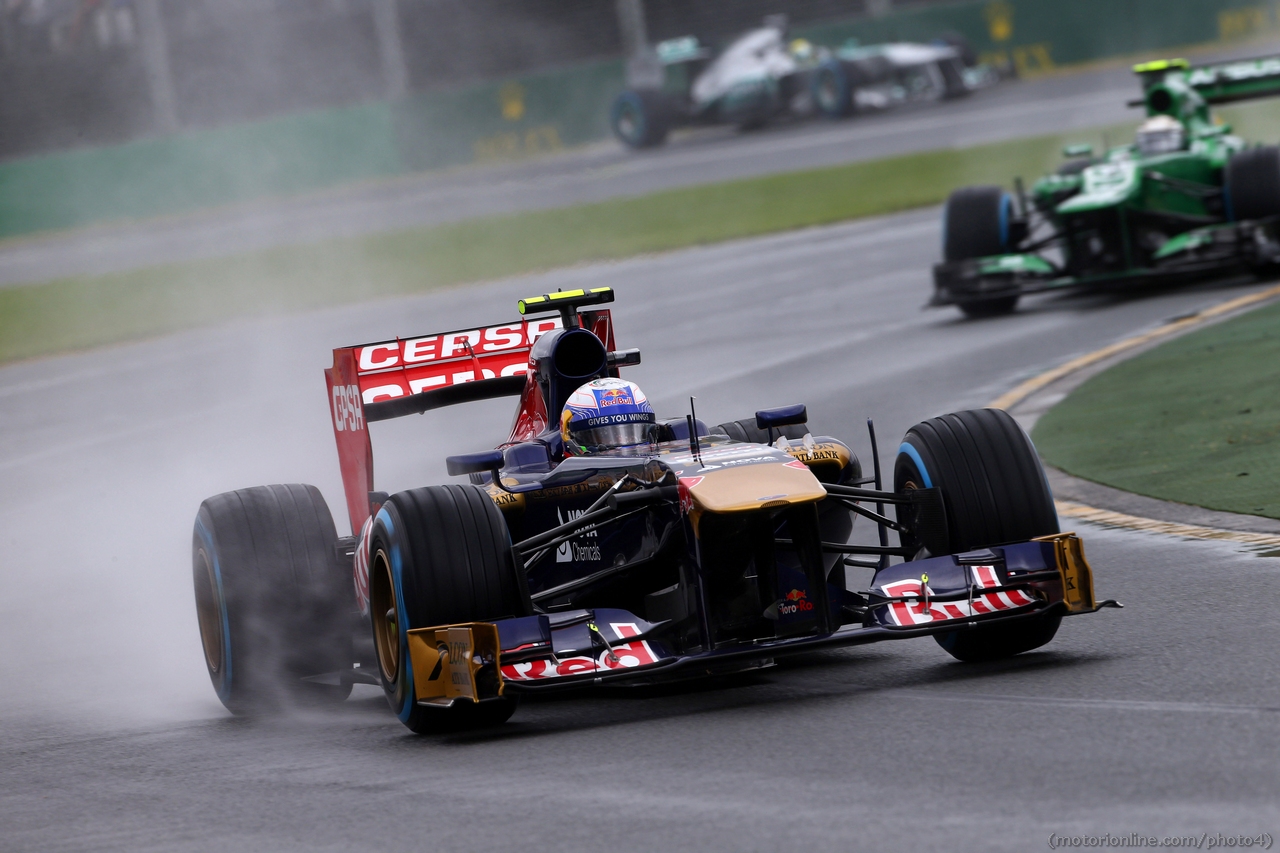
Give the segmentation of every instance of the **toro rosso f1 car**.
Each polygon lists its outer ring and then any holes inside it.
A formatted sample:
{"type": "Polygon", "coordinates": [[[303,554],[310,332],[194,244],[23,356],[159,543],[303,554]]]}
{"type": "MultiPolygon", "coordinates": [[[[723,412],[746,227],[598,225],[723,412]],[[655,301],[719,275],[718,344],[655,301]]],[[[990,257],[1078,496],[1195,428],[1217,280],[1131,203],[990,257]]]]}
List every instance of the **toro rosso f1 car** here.
{"type": "Polygon", "coordinates": [[[969,187],[952,193],[944,212],[943,262],[934,267],[935,292],[930,305],[956,305],[971,317],[1012,312],[1021,294],[1075,287],[1176,280],[1197,275],[1264,272],[1280,261],[1280,147],[1250,147],[1210,114],[1210,105],[1280,94],[1280,56],[1194,67],[1179,59],[1136,65],[1144,95],[1130,106],[1145,106],[1148,117],[1138,130],[1134,144],[1111,149],[1094,159],[1090,145],[1068,145],[1063,154],[1069,158],[1054,174],[1035,181],[1028,198],[1018,180],[1016,198],[998,187],[969,187]]]}
{"type": "Polygon", "coordinates": [[[861,46],[855,39],[834,50],[787,37],[785,15],[767,17],[763,26],[740,35],[715,57],[694,35],[660,42],[640,65],[645,73],[631,75],[630,89],[618,96],[611,107],[610,124],[617,138],[632,149],[661,145],[673,127],[730,123],[748,130],[781,118],[800,118],[818,115],[841,119],[862,110],[882,109],[906,103],[956,98],[999,81],[1003,75],[993,67],[978,64],[966,42],[955,36],[931,44],[897,43],[861,46]]]}
{"type": "Polygon", "coordinates": [[[909,429],[897,453],[891,489],[882,488],[878,462],[869,478],[846,443],[808,432],[804,405],[770,409],[711,430],[693,415],[653,422],[643,446],[567,456],[557,417],[579,386],[618,387],[618,370],[640,362],[639,351],[616,349],[607,288],[551,294],[522,301],[520,322],[340,348],[326,374],[352,536],[339,538],[321,493],[305,484],[250,488],[209,498],[198,510],[193,539],[195,597],[207,668],[220,698],[233,712],[248,712],[301,698],[341,700],[356,681],[381,686],[398,719],[415,732],[505,721],[522,693],[601,684],[653,684],[766,666],[786,655],[821,648],[930,635],[961,661],[997,659],[1049,643],[1064,616],[1097,611],[1092,574],[1077,536],[1061,532],[1043,472],[1026,433],[1002,410],[967,411],[932,419],[909,429]],[[506,394],[519,399],[509,439],[498,449],[449,457],[447,470],[470,481],[389,494],[374,490],[370,423],[506,394]],[[854,520],[870,521],[878,544],[855,544],[854,520]],[[865,582],[847,583],[849,568],[867,573],[865,582]]]}

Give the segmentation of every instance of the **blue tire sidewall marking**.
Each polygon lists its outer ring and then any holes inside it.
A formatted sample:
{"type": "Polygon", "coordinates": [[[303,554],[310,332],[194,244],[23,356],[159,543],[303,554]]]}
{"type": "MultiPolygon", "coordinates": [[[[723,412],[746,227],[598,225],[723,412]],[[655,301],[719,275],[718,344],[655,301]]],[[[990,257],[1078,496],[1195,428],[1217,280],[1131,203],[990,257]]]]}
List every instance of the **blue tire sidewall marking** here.
{"type": "Polygon", "coordinates": [[[407,644],[407,612],[405,608],[402,587],[402,557],[400,545],[397,540],[395,524],[385,506],[380,508],[375,520],[375,526],[382,523],[390,542],[390,559],[394,593],[398,615],[397,624],[399,655],[405,690],[397,715],[401,722],[407,722],[415,706],[415,690],[412,667],[407,644]]]}
{"type": "Polygon", "coordinates": [[[1010,213],[1012,202],[1011,197],[1007,192],[1001,195],[999,206],[999,225],[1000,245],[1002,250],[1007,250],[1008,246],[1009,225],[1010,213]]]}
{"type": "Polygon", "coordinates": [[[920,455],[916,448],[907,442],[903,442],[900,446],[898,450],[899,455],[905,455],[910,458],[923,479],[925,488],[932,488],[933,485],[928,471],[922,460],[920,455]]]}
{"type": "Polygon", "coordinates": [[[824,112],[827,118],[841,118],[841,109],[851,97],[848,78],[844,72],[844,68],[837,62],[828,62],[821,66],[814,78],[815,82],[815,88],[820,88],[824,74],[829,76],[835,81],[837,93],[836,101],[831,112],[824,112]]]}
{"type": "Polygon", "coordinates": [[[633,93],[628,92],[620,96],[615,103],[613,113],[613,125],[616,131],[624,108],[629,106],[636,120],[637,130],[628,141],[632,143],[638,142],[644,138],[647,122],[647,118],[644,113],[643,104],[640,98],[633,93]]]}
{"type": "Polygon", "coordinates": [[[942,215],[941,244],[941,249],[944,261],[946,259],[947,231],[949,219],[950,198],[944,205],[942,215]]]}
{"type": "Polygon", "coordinates": [[[230,643],[229,621],[220,569],[220,561],[210,533],[197,516],[196,528],[206,548],[206,552],[211,558],[217,590],[217,596],[220,618],[222,624],[223,660],[224,664],[221,683],[218,687],[217,692],[220,700],[226,702],[230,695],[232,679],[232,661],[230,643]]]}

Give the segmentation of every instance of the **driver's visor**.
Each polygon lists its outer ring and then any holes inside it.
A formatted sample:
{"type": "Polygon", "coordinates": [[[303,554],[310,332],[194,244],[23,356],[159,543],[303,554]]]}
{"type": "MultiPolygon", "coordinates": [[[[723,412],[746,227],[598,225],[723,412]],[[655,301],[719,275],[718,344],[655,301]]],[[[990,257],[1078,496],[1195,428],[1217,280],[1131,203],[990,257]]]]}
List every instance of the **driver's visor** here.
{"type": "Polygon", "coordinates": [[[620,448],[652,443],[652,438],[655,427],[650,421],[632,423],[612,424],[586,429],[570,431],[572,439],[589,452],[594,451],[620,448]]]}

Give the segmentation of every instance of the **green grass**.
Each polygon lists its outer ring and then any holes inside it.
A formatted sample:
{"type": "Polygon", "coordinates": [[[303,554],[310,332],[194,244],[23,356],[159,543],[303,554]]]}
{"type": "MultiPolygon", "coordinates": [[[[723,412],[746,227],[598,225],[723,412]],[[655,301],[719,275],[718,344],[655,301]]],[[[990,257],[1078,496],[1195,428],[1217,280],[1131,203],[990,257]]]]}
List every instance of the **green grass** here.
{"type": "Polygon", "coordinates": [[[231,258],[170,265],[117,274],[76,278],[0,290],[0,361],[133,339],[247,316],[275,314],[388,296],[600,260],[613,259],[899,211],[941,202],[953,188],[972,183],[1007,183],[1011,174],[1038,175],[1059,162],[1063,141],[1101,137],[1098,133],[1055,135],[954,151],[943,151],[676,190],[580,206],[471,220],[438,227],[256,252],[231,258]]]}
{"type": "Polygon", "coordinates": [[[1280,394],[1276,393],[1280,367],[1280,305],[1273,305],[1175,340],[1091,378],[1038,422],[1032,434],[1039,450],[1048,462],[1077,476],[1143,495],[1227,511],[1280,518],[1280,394]]]}
{"type": "MultiPolygon", "coordinates": [[[[72,278],[0,291],[0,362],[129,340],[245,317],[292,312],[555,268],[884,214],[942,202],[957,187],[978,183],[1009,184],[1018,174],[1030,181],[1061,163],[1061,147],[1067,142],[1119,143],[1132,132],[1131,124],[1067,134],[1060,134],[682,189],[588,205],[471,220],[438,227],[274,249],[230,258],[169,265],[118,274],[72,278]]],[[[1253,138],[1280,137],[1280,120],[1253,108],[1236,108],[1230,119],[1253,138]]]]}

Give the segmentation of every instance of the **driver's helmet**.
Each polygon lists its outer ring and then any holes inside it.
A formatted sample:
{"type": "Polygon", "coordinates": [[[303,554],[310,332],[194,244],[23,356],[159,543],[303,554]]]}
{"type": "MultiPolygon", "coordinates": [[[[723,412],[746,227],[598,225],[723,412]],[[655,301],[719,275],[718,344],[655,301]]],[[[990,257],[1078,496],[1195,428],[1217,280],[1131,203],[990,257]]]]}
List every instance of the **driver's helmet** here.
{"type": "Polygon", "coordinates": [[[567,455],[582,455],[607,450],[652,444],[656,418],[655,413],[641,389],[633,383],[617,378],[595,379],[581,386],[571,394],[561,414],[561,434],[567,455]]]}
{"type": "Polygon", "coordinates": [[[792,39],[788,46],[789,52],[797,61],[806,62],[814,58],[815,51],[811,42],[802,38],[792,39]]]}
{"type": "Polygon", "coordinates": [[[1142,155],[1150,156],[1178,151],[1183,148],[1185,137],[1185,130],[1179,121],[1167,115],[1159,115],[1147,119],[1136,131],[1136,146],[1142,155]]]}

